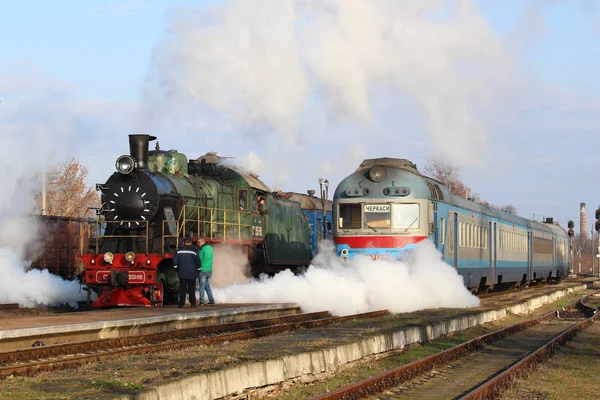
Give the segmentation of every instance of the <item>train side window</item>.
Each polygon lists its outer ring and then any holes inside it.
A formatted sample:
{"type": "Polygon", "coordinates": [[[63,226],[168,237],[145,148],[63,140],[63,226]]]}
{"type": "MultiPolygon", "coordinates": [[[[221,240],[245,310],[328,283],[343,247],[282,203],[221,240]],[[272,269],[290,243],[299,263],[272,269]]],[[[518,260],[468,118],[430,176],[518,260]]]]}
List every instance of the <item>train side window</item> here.
{"type": "Polygon", "coordinates": [[[443,217],[441,217],[440,222],[440,244],[444,244],[445,242],[445,218],[443,217]]]}
{"type": "Polygon", "coordinates": [[[469,224],[469,247],[475,247],[473,246],[474,242],[474,232],[473,225],[471,224],[469,224]]]}
{"type": "Polygon", "coordinates": [[[238,189],[238,208],[241,212],[247,210],[248,206],[248,189],[238,189]]]}

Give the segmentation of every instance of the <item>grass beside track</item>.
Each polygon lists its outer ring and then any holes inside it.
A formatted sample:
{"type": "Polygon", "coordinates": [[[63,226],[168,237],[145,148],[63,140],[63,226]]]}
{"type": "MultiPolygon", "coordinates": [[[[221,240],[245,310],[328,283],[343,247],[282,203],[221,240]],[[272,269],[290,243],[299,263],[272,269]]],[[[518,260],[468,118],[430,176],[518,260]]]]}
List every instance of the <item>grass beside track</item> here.
{"type": "MultiPolygon", "coordinates": [[[[359,362],[354,365],[342,369],[332,376],[322,380],[306,384],[284,384],[274,389],[265,396],[270,399],[293,400],[305,400],[359,381],[365,379],[419,359],[435,354],[477,337],[511,325],[552,311],[557,308],[567,305],[578,299],[583,295],[591,293],[592,289],[575,294],[569,295],[553,303],[543,306],[526,316],[512,315],[500,321],[496,321],[478,326],[462,331],[422,344],[415,344],[398,353],[383,359],[359,362]]],[[[595,391],[591,391],[592,387],[582,389],[582,393],[587,393],[587,397],[561,397],[564,389],[557,383],[557,397],[531,397],[527,399],[596,398],[598,397],[590,397],[590,393],[599,393],[598,386],[595,391]]],[[[596,355],[595,369],[600,372],[600,365],[598,364],[600,348],[600,336],[597,341],[591,345],[596,355]]],[[[574,375],[573,385],[584,385],[584,381],[579,381],[574,375]]],[[[522,392],[511,399],[523,399],[522,392]]],[[[591,357],[588,364],[594,364],[591,357]]],[[[539,387],[544,387],[543,383],[538,383],[539,387]]],[[[592,365],[587,366],[592,369],[592,365]]]]}
{"type": "Polygon", "coordinates": [[[525,380],[518,381],[516,386],[502,397],[507,400],[539,400],[546,399],[550,400],[571,399],[598,399],[600,391],[600,380],[597,376],[600,372],[600,324],[596,323],[578,334],[575,338],[562,348],[546,363],[541,366],[525,380]]]}

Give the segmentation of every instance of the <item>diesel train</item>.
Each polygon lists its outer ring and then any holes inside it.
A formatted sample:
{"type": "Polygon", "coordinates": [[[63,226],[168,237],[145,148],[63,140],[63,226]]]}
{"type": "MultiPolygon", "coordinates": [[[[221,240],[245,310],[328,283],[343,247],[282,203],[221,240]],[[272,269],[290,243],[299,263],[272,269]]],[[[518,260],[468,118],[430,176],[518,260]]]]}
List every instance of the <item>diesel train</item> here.
{"type": "Polygon", "coordinates": [[[532,281],[563,277],[569,274],[570,257],[569,238],[566,232],[550,218],[541,223],[518,217],[454,195],[441,183],[420,173],[415,164],[405,159],[387,158],[365,159],[354,172],[341,181],[335,190],[333,202],[334,234],[335,250],[341,257],[350,258],[360,255],[367,255],[373,259],[384,257],[402,258],[421,241],[427,239],[431,240],[442,255],[443,261],[455,268],[463,278],[466,286],[476,292],[491,289],[498,285],[526,285],[532,281]]]}
{"type": "MultiPolygon", "coordinates": [[[[223,162],[215,153],[208,153],[196,159],[189,160],[185,155],[175,150],[161,150],[158,143],[153,151],[149,151],[149,145],[156,137],[143,134],[129,135],[130,154],[121,156],[116,161],[116,172],[104,183],[95,186],[101,193],[101,207],[97,212],[99,220],[89,231],[89,250],[79,256],[85,265],[85,283],[99,296],[92,305],[96,308],[116,306],[159,306],[174,299],[179,287],[177,275],[173,268],[172,257],[182,237],[204,238],[207,242],[217,246],[224,243],[235,246],[246,255],[253,276],[287,269],[298,270],[309,265],[317,249],[318,239],[331,233],[331,201],[324,202],[310,194],[274,192],[255,175],[223,162]]],[[[228,268],[222,265],[215,258],[215,268],[228,268]]]]}

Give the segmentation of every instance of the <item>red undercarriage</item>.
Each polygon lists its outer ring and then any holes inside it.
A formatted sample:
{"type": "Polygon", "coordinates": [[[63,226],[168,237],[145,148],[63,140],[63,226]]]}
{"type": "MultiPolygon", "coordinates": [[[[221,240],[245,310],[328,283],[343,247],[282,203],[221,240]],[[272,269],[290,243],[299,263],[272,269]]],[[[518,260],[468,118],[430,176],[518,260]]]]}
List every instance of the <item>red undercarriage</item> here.
{"type": "Polygon", "coordinates": [[[87,284],[91,286],[100,287],[101,291],[97,300],[92,303],[92,308],[100,308],[122,306],[138,306],[149,307],[162,305],[164,290],[162,283],[157,284],[156,275],[158,265],[165,257],[161,255],[153,254],[148,255],[142,254],[136,256],[133,262],[127,261],[124,254],[114,254],[114,259],[109,263],[104,261],[104,255],[84,254],[79,256],[86,265],[85,275],[87,284]],[[155,305],[151,302],[153,286],[155,305]]]}

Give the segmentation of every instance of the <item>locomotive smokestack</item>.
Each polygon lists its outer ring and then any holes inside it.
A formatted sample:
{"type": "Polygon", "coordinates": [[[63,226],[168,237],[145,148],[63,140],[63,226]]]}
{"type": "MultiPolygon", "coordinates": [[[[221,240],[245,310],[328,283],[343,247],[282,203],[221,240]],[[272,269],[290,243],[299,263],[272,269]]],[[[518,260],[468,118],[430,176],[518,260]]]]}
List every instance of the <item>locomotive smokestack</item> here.
{"type": "Polygon", "coordinates": [[[132,158],[136,161],[138,169],[147,169],[148,160],[149,142],[155,140],[157,137],[144,134],[130,134],[129,137],[130,154],[132,158]]]}
{"type": "Polygon", "coordinates": [[[581,202],[580,207],[580,237],[583,239],[587,238],[587,223],[586,208],[586,204],[581,202]]]}

